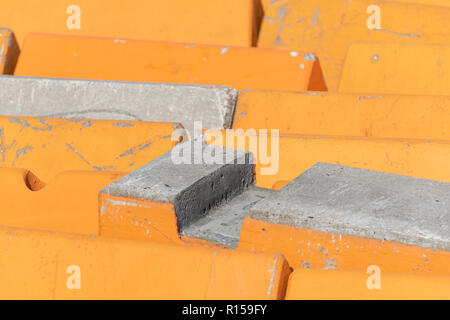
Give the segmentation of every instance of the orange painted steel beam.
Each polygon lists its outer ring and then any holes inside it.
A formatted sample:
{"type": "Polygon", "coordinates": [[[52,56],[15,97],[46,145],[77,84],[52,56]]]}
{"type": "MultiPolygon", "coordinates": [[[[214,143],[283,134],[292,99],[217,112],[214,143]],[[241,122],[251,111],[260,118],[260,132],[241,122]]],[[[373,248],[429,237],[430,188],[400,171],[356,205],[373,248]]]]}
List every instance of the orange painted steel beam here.
{"type": "Polygon", "coordinates": [[[369,277],[374,277],[373,273],[369,274],[362,272],[345,272],[321,270],[315,270],[295,269],[290,277],[286,297],[289,300],[335,300],[380,300],[421,300],[425,299],[430,300],[448,300],[450,297],[450,277],[423,276],[385,273],[381,269],[379,281],[369,277]],[[374,284],[380,284],[379,290],[374,284]]]}
{"type": "Polygon", "coordinates": [[[29,34],[25,42],[15,75],[26,76],[114,80],[159,82],[191,84],[226,85],[239,90],[250,89],[300,91],[305,90],[326,91],[318,59],[310,53],[266,49],[159,42],[149,41],[125,40],[110,38],[80,37],[44,34],[29,34]]]}
{"type": "Polygon", "coordinates": [[[122,121],[17,117],[0,117],[0,176],[3,182],[0,186],[1,191],[0,212],[0,225],[95,235],[100,234],[98,192],[119,178],[169,151],[179,141],[172,141],[172,134],[179,125],[172,123],[157,123],[122,121]]]}
{"type": "MultiPolygon", "coordinates": [[[[270,130],[268,130],[268,138],[262,142],[262,149],[258,136],[251,131],[243,132],[247,134],[236,132],[228,133],[230,141],[234,141],[233,145],[227,143],[227,147],[236,148],[242,143],[245,149],[252,151],[256,156],[256,182],[259,187],[278,190],[318,162],[329,163],[396,174],[441,181],[450,183],[450,165],[448,159],[450,155],[450,140],[405,139],[395,138],[389,139],[354,137],[334,136],[291,135],[272,140],[270,130]],[[276,151],[271,157],[270,150],[276,151]],[[264,175],[262,169],[269,170],[264,175]]],[[[226,132],[211,130],[205,133],[210,142],[219,145],[224,145],[227,139],[226,132]],[[214,137],[217,132],[221,133],[220,138],[214,137]]]]}
{"type": "Polygon", "coordinates": [[[58,174],[45,184],[29,171],[21,169],[0,168],[1,183],[0,188],[1,199],[0,204],[0,226],[5,226],[82,234],[99,235],[98,192],[109,184],[126,174],[125,172],[100,172],[78,171],[68,171],[58,174]]]}
{"type": "Polygon", "coordinates": [[[99,218],[100,223],[99,235],[103,237],[112,237],[116,238],[149,241],[154,241],[162,243],[172,243],[181,244],[177,224],[177,218],[173,204],[140,199],[136,199],[128,197],[121,197],[113,196],[100,192],[98,204],[100,213],[99,218]]]}
{"type": "Polygon", "coordinates": [[[283,298],[290,270],[283,256],[271,254],[256,254],[238,251],[192,247],[123,240],[101,238],[0,227],[0,299],[279,299],[283,298]]]}
{"type": "Polygon", "coordinates": [[[233,129],[279,129],[282,135],[300,134],[309,135],[348,136],[359,137],[398,138],[447,140],[450,136],[450,97],[444,96],[367,95],[355,94],[327,93],[317,93],[311,94],[307,92],[301,93],[258,91],[240,93],[236,107],[233,125],[233,129]]]}
{"type": "Polygon", "coordinates": [[[47,182],[58,173],[70,170],[107,171],[130,172],[170,150],[177,143],[171,140],[172,134],[179,124],[171,123],[156,123],[128,121],[38,118],[28,117],[0,117],[0,146],[1,152],[0,167],[20,168],[29,170],[43,181],[47,182]]]}
{"type": "Polygon", "coordinates": [[[11,30],[4,28],[0,28],[0,74],[13,74],[15,69],[16,65],[20,52],[19,46],[18,45],[14,34],[11,30]]]}
{"type": "Polygon", "coordinates": [[[383,241],[342,234],[334,234],[262,221],[247,217],[243,222],[238,249],[259,252],[276,252],[282,254],[293,268],[302,268],[319,270],[326,269],[341,271],[365,271],[369,265],[378,265],[384,272],[425,275],[450,276],[450,252],[442,250],[435,250],[388,241],[383,241]]]}
{"type": "Polygon", "coordinates": [[[450,6],[436,6],[411,3],[400,3],[396,1],[372,0],[338,0],[334,1],[324,0],[281,0],[274,2],[265,1],[265,13],[258,42],[258,47],[308,51],[316,53],[320,60],[329,91],[337,91],[344,63],[350,44],[359,41],[369,41],[418,44],[448,44],[450,40],[449,29],[450,31],[450,6]]]}
{"type": "Polygon", "coordinates": [[[251,0],[194,0],[187,2],[183,0],[128,0],[125,6],[122,0],[99,0],[95,1],[85,0],[18,0],[12,1],[0,0],[0,20],[3,26],[8,26],[17,34],[18,40],[22,45],[25,35],[31,32],[43,32],[90,36],[103,36],[168,41],[207,43],[226,45],[250,46],[255,43],[262,12],[258,2],[251,0]]]}
{"type": "Polygon", "coordinates": [[[444,6],[450,6],[450,3],[446,0],[395,0],[393,1],[407,4],[420,4],[425,5],[444,6]]]}
{"type": "Polygon", "coordinates": [[[363,42],[350,45],[339,86],[339,92],[369,92],[375,94],[408,94],[450,95],[450,45],[428,45],[393,43],[375,43],[363,42]]]}

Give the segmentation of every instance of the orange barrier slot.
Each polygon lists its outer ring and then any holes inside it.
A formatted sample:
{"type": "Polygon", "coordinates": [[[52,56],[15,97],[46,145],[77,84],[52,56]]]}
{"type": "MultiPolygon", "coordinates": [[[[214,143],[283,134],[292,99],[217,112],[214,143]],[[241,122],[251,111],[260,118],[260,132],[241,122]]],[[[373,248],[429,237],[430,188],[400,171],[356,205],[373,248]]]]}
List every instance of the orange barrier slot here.
{"type": "Polygon", "coordinates": [[[168,41],[189,42],[226,45],[251,46],[257,38],[258,26],[262,12],[258,2],[253,0],[229,0],[225,1],[211,0],[192,0],[188,3],[184,0],[154,0],[150,1],[136,0],[128,0],[125,6],[122,0],[99,0],[95,1],[85,0],[16,0],[12,1],[0,0],[0,20],[3,26],[9,26],[16,34],[21,45],[25,35],[31,32],[43,32],[90,36],[100,36],[168,41]]]}
{"type": "Polygon", "coordinates": [[[228,47],[147,41],[125,40],[110,38],[79,37],[43,34],[30,34],[25,42],[15,75],[28,76],[93,79],[160,82],[194,84],[227,85],[240,90],[249,89],[302,91],[307,90],[326,91],[319,62],[313,54],[293,51],[235,47],[228,47]]]}
{"type": "Polygon", "coordinates": [[[1,167],[20,168],[29,170],[44,182],[48,182],[53,177],[61,172],[73,170],[130,172],[169,151],[177,143],[171,140],[173,131],[179,126],[172,123],[157,123],[103,120],[59,119],[24,117],[0,117],[0,131],[1,167]]]}
{"type": "Polygon", "coordinates": [[[19,47],[16,41],[14,33],[10,29],[0,28],[0,74],[13,74],[14,72],[20,51],[19,47]]]}
{"type": "Polygon", "coordinates": [[[308,135],[348,136],[359,137],[400,138],[447,140],[450,136],[450,97],[440,96],[368,95],[356,94],[316,93],[312,94],[307,92],[301,93],[258,91],[240,93],[234,117],[233,128],[246,130],[257,129],[279,129],[281,135],[301,134],[308,135]]]}
{"type": "Polygon", "coordinates": [[[450,95],[450,45],[427,45],[392,43],[359,43],[351,45],[348,52],[339,87],[339,92],[370,92],[376,94],[419,94],[442,95],[450,95]]]}
{"type": "Polygon", "coordinates": [[[383,270],[379,271],[375,266],[373,270],[369,269],[369,274],[362,272],[344,272],[320,270],[314,270],[296,269],[291,275],[289,281],[286,299],[291,300],[330,300],[380,300],[421,300],[425,299],[434,300],[448,300],[450,297],[450,277],[443,277],[423,276],[383,273],[383,270]]]}
{"type": "Polygon", "coordinates": [[[283,256],[268,254],[256,254],[231,250],[200,248],[133,241],[99,238],[47,232],[32,231],[1,227],[0,232],[0,298],[5,299],[200,299],[282,299],[284,295],[290,270],[283,256]]]}
{"type": "Polygon", "coordinates": [[[320,59],[326,82],[329,91],[337,91],[346,55],[351,43],[359,41],[378,41],[400,43],[429,44],[448,44],[450,40],[450,18],[450,6],[436,6],[380,0],[337,0],[333,1],[325,0],[281,0],[274,2],[265,1],[265,13],[258,42],[258,47],[308,51],[314,52],[320,59]]]}

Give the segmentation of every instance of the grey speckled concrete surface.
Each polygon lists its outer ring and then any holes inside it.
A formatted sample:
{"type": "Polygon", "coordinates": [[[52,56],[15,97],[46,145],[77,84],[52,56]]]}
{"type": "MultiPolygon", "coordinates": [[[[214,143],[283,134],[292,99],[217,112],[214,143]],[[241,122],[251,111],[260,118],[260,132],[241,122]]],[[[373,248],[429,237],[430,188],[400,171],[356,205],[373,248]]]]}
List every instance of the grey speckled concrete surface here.
{"type": "Polygon", "coordinates": [[[445,183],[335,165],[319,163],[298,177],[280,191],[257,203],[250,211],[252,218],[281,224],[339,234],[349,234],[369,238],[392,241],[434,249],[450,250],[450,183],[445,183]]]}
{"type": "Polygon", "coordinates": [[[211,145],[206,145],[201,142],[190,141],[180,144],[172,150],[142,167],[107,186],[100,192],[115,196],[149,200],[164,203],[172,203],[174,206],[180,232],[187,226],[208,214],[211,210],[241,193],[254,183],[254,167],[251,153],[241,152],[211,145]],[[194,153],[196,146],[203,146],[211,155],[221,151],[223,155],[221,164],[195,164],[194,153]],[[189,163],[176,164],[173,158],[173,152],[183,155],[187,145],[192,147],[189,163]],[[230,160],[226,158],[227,150],[235,156],[230,160]]]}
{"type": "Polygon", "coordinates": [[[244,192],[233,199],[214,209],[207,215],[193,223],[183,230],[182,235],[205,240],[212,242],[216,244],[232,248],[235,248],[239,242],[241,229],[243,221],[249,214],[250,209],[259,202],[278,191],[259,188],[253,185],[244,192]]]}
{"type": "Polygon", "coordinates": [[[75,118],[168,122],[181,122],[185,128],[193,132],[193,121],[202,121],[203,128],[212,129],[226,129],[231,127],[233,114],[238,92],[232,88],[221,86],[203,86],[133,82],[126,82],[91,80],[77,80],[22,77],[0,76],[0,115],[75,118]]]}

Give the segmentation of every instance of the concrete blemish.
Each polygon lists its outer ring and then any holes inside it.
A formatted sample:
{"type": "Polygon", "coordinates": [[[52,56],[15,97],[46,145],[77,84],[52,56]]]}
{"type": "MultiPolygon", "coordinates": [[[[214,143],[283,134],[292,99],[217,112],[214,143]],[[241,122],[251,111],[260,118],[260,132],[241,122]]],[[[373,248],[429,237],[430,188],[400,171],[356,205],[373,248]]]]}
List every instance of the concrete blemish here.
{"type": "Polygon", "coordinates": [[[123,153],[120,156],[119,154],[119,158],[125,157],[125,156],[129,155],[134,154],[135,147],[132,148],[127,150],[123,153]]]}
{"type": "Polygon", "coordinates": [[[67,143],[66,142],[66,146],[80,158],[86,163],[90,166],[92,167],[89,161],[82,156],[73,146],[67,143]]]}
{"type": "Polygon", "coordinates": [[[19,118],[9,118],[9,120],[11,123],[18,124],[22,125],[23,127],[27,127],[37,131],[50,131],[54,128],[52,126],[48,126],[44,128],[35,127],[30,125],[26,120],[23,121],[19,118]]]}
{"type": "Polygon", "coordinates": [[[321,269],[325,270],[335,270],[339,268],[340,266],[336,264],[335,263],[334,259],[332,258],[329,260],[325,259],[324,262],[324,263],[328,264],[326,266],[321,269]]]}
{"type": "Polygon", "coordinates": [[[361,96],[360,95],[359,100],[362,101],[365,99],[380,99],[384,97],[380,96],[361,96]]]}
{"type": "Polygon", "coordinates": [[[296,51],[291,51],[290,54],[291,57],[297,57],[298,56],[298,52],[296,51]]]}
{"type": "Polygon", "coordinates": [[[33,147],[28,147],[30,146],[22,148],[18,150],[17,150],[16,154],[16,158],[18,158],[22,155],[26,155],[28,151],[34,150],[33,149],[33,147]]]}
{"type": "Polygon", "coordinates": [[[308,269],[312,266],[311,265],[310,263],[305,261],[306,260],[301,260],[301,264],[302,268],[304,268],[308,269]]]}
{"type": "Polygon", "coordinates": [[[136,148],[138,151],[142,151],[148,148],[152,145],[152,142],[150,141],[146,141],[142,143],[127,150],[121,154],[117,157],[116,156],[116,160],[120,158],[122,158],[129,155],[135,155],[136,148]]]}
{"type": "Polygon", "coordinates": [[[124,122],[117,122],[112,126],[117,127],[123,128],[128,127],[135,127],[135,124],[132,124],[124,122]]]}
{"type": "Polygon", "coordinates": [[[226,53],[227,51],[228,53],[229,48],[227,47],[225,47],[221,49],[221,53],[222,55],[226,53]]]}
{"type": "Polygon", "coordinates": [[[320,7],[318,6],[317,5],[315,12],[312,23],[312,28],[314,28],[317,24],[320,11],[320,7]]]}
{"type": "Polygon", "coordinates": [[[277,19],[279,20],[283,20],[285,18],[287,11],[287,4],[285,4],[283,5],[278,7],[277,10],[277,19]]]}
{"type": "Polygon", "coordinates": [[[142,144],[138,146],[138,150],[141,151],[146,149],[152,145],[152,142],[149,142],[142,144]]]}
{"type": "Polygon", "coordinates": [[[104,166],[100,167],[96,166],[92,166],[93,169],[97,171],[108,171],[112,170],[112,171],[116,170],[116,167],[114,166],[104,166]]]}
{"type": "Polygon", "coordinates": [[[271,17],[265,16],[264,15],[264,19],[271,23],[274,23],[275,22],[271,17]]]}
{"type": "Polygon", "coordinates": [[[94,124],[90,121],[88,121],[84,122],[81,126],[81,129],[88,127],[90,127],[94,124]]]}
{"type": "Polygon", "coordinates": [[[314,54],[312,53],[307,53],[304,55],[304,59],[305,61],[309,60],[315,62],[316,60],[316,58],[314,54]]]}
{"type": "Polygon", "coordinates": [[[389,30],[381,29],[373,29],[372,31],[382,32],[391,34],[399,36],[414,38],[421,38],[425,35],[416,34],[402,33],[389,30]]]}
{"type": "Polygon", "coordinates": [[[271,274],[271,278],[269,286],[267,293],[268,295],[270,294],[274,284],[274,280],[276,268],[276,265],[278,260],[278,256],[275,256],[275,258],[273,266],[269,271],[271,274]]]}

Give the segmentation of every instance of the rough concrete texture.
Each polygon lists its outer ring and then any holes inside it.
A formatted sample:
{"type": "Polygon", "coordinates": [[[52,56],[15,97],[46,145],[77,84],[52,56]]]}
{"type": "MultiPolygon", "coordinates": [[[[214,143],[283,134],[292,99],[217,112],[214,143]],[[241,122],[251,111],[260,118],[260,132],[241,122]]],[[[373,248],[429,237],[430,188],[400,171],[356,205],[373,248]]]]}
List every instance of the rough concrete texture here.
{"type": "Polygon", "coordinates": [[[216,244],[232,248],[235,248],[239,242],[241,229],[243,220],[249,215],[249,210],[260,201],[272,194],[277,192],[272,190],[259,188],[253,185],[244,192],[233,199],[214,209],[210,213],[187,227],[183,230],[182,235],[205,240],[212,242],[216,244]]]}
{"type": "Polygon", "coordinates": [[[221,86],[202,86],[133,82],[128,82],[39,78],[2,76],[0,80],[0,115],[75,118],[85,118],[111,120],[124,120],[166,122],[180,122],[189,132],[193,132],[193,121],[202,121],[203,128],[214,129],[226,129],[231,127],[234,108],[238,92],[232,88],[221,86]]]}
{"type": "Polygon", "coordinates": [[[114,196],[149,200],[164,203],[172,203],[174,206],[180,232],[191,223],[208,214],[211,210],[222,203],[231,199],[253,184],[255,176],[253,161],[251,153],[233,150],[206,144],[200,140],[196,140],[180,144],[166,154],[111,184],[101,191],[114,196]],[[199,154],[203,155],[207,153],[213,155],[223,155],[219,164],[211,164],[199,158],[199,154]],[[178,164],[180,160],[179,156],[186,156],[185,162],[178,164]],[[226,158],[227,153],[234,156],[226,158]]]}
{"type": "Polygon", "coordinates": [[[386,240],[435,249],[450,250],[450,184],[434,181],[328,164],[319,163],[294,180],[280,191],[257,203],[250,211],[252,218],[275,223],[339,234],[347,234],[380,240],[386,240]]]}

